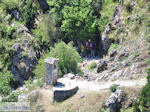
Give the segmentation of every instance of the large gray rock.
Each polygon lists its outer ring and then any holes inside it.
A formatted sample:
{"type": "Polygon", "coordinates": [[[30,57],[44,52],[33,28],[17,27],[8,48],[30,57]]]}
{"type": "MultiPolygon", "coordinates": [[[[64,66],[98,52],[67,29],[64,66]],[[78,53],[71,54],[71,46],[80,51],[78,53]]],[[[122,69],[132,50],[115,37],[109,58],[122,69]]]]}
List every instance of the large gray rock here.
{"type": "Polygon", "coordinates": [[[105,33],[103,36],[102,34],[102,41],[103,51],[105,55],[107,53],[109,48],[111,44],[111,42],[105,33]]]}
{"type": "Polygon", "coordinates": [[[100,60],[97,66],[96,70],[98,73],[103,71],[107,70],[107,61],[106,61],[102,59],[103,60],[100,60]]]}
{"type": "Polygon", "coordinates": [[[125,93],[121,90],[116,90],[115,93],[112,93],[108,100],[106,102],[106,106],[110,108],[110,112],[120,112],[121,107],[122,105],[121,104],[125,99],[125,93]]]}
{"type": "Polygon", "coordinates": [[[117,53],[117,50],[114,50],[110,52],[109,55],[110,57],[114,57],[117,53]]]}
{"type": "Polygon", "coordinates": [[[20,15],[18,11],[17,10],[13,10],[12,13],[15,18],[20,21],[21,21],[20,15]]]}
{"type": "Polygon", "coordinates": [[[17,35],[19,38],[23,38],[22,39],[21,43],[18,38],[16,39],[14,45],[12,47],[14,48],[15,52],[13,56],[11,57],[10,61],[11,65],[11,69],[12,73],[14,76],[16,82],[22,84],[24,83],[24,80],[26,80],[31,76],[33,76],[33,74],[32,72],[38,62],[38,58],[39,58],[41,54],[39,49],[40,49],[39,45],[38,44],[34,38],[30,33],[29,35],[29,30],[25,26],[21,24],[21,25],[18,26],[17,31],[17,35]],[[33,47],[33,43],[34,45],[34,50],[33,47]]]}

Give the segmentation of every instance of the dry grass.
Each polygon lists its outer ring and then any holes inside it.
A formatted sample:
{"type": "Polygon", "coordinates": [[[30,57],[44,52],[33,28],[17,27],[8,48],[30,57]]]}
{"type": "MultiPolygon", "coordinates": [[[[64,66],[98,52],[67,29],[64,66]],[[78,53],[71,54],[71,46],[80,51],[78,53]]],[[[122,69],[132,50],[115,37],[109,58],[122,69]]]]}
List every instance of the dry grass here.
{"type": "Polygon", "coordinates": [[[46,95],[49,93],[45,93],[46,91],[43,93],[42,94],[40,100],[38,101],[42,104],[45,111],[43,112],[65,112],[69,111],[74,112],[99,112],[99,110],[103,101],[104,101],[108,98],[110,94],[109,90],[105,90],[107,91],[99,92],[93,92],[89,93],[85,92],[80,92],[80,91],[75,95],[69,99],[61,103],[57,103],[53,104],[52,103],[49,97],[50,97],[50,95],[46,95]]]}
{"type": "MultiPolygon", "coordinates": [[[[39,110],[35,112],[99,112],[99,110],[101,107],[104,101],[106,101],[110,95],[111,94],[109,89],[100,91],[98,92],[86,92],[78,91],[77,94],[65,101],[60,103],[57,103],[53,104],[52,99],[52,91],[49,89],[41,89],[40,92],[40,96],[37,103],[38,103],[43,106],[43,109],[44,111],[39,110]]],[[[132,88],[126,87],[121,89],[125,91],[126,94],[127,92],[127,97],[128,99],[134,97],[138,97],[141,89],[141,87],[136,87],[132,88]]],[[[127,112],[126,110],[122,110],[122,112],[127,112]]],[[[124,103],[127,105],[128,101],[124,103]]],[[[130,107],[128,110],[132,110],[130,107]]]]}

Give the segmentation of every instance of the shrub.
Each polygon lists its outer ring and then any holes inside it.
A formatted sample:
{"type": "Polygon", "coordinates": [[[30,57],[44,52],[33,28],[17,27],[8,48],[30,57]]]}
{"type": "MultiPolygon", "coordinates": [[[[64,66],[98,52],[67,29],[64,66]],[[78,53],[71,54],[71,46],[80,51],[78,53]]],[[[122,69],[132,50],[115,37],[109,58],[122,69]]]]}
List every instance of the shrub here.
{"type": "Polygon", "coordinates": [[[8,94],[8,96],[3,98],[2,101],[3,102],[17,102],[18,100],[18,96],[22,93],[20,92],[12,92],[12,94],[11,92],[9,96],[8,94]]]}
{"type": "Polygon", "coordinates": [[[61,42],[57,44],[56,43],[54,48],[51,48],[49,55],[50,57],[54,57],[59,59],[58,66],[60,76],[64,75],[62,74],[71,73],[69,72],[77,73],[78,69],[77,70],[78,66],[77,68],[78,61],[79,62],[81,61],[81,57],[80,56],[76,50],[77,49],[73,47],[72,43],[67,44],[69,45],[65,44],[63,41],[61,42]]]}
{"type": "Polygon", "coordinates": [[[150,69],[148,69],[147,74],[148,74],[147,78],[148,82],[143,88],[141,93],[140,98],[142,108],[142,112],[150,112],[150,107],[149,109],[150,105],[150,69]]]}
{"type": "Polygon", "coordinates": [[[93,62],[89,65],[88,69],[91,70],[92,70],[97,67],[97,64],[94,62],[93,62]]]}
{"type": "Polygon", "coordinates": [[[139,106],[138,102],[137,101],[136,99],[133,104],[133,112],[141,112],[139,106]]]}
{"type": "Polygon", "coordinates": [[[117,44],[111,44],[110,48],[109,48],[108,52],[110,52],[114,50],[119,48],[121,46],[117,44]]]}
{"type": "Polygon", "coordinates": [[[109,86],[111,87],[109,88],[111,92],[115,92],[117,89],[119,85],[115,84],[111,85],[113,86],[109,86]]]}
{"type": "Polygon", "coordinates": [[[3,7],[5,10],[9,10],[10,11],[19,7],[21,2],[20,0],[3,0],[2,3],[3,3],[3,7]]]}
{"type": "Polygon", "coordinates": [[[32,28],[35,20],[36,14],[37,9],[36,8],[33,4],[33,1],[31,0],[26,0],[25,3],[26,4],[22,7],[20,9],[22,15],[21,15],[23,19],[23,20],[28,28],[32,28]]]}
{"type": "Polygon", "coordinates": [[[39,63],[34,71],[34,74],[35,72],[36,76],[41,77],[40,74],[44,75],[45,71],[45,66],[44,59],[48,57],[52,57],[57,58],[59,59],[58,66],[58,74],[60,78],[61,76],[62,78],[63,74],[70,73],[78,73],[79,71],[79,69],[77,65],[79,61],[80,62],[81,61],[81,57],[80,56],[76,50],[75,46],[74,48],[72,44],[73,43],[66,44],[62,41],[63,42],[60,42],[56,44],[55,44],[54,48],[51,48],[49,53],[46,54],[39,62],[39,63]]]}
{"type": "Polygon", "coordinates": [[[5,96],[9,94],[11,90],[10,86],[10,82],[13,81],[13,75],[9,72],[5,72],[7,73],[0,73],[0,95],[1,95],[5,96]]]}

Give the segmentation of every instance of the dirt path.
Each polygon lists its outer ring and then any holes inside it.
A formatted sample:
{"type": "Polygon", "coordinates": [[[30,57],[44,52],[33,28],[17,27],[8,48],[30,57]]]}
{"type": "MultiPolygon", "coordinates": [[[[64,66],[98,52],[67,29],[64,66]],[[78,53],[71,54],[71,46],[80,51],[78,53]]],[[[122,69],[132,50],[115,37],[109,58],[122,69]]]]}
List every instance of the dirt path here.
{"type": "Polygon", "coordinates": [[[121,86],[119,87],[139,87],[137,86],[141,87],[145,85],[146,83],[146,79],[134,80],[120,80],[111,82],[107,82],[103,81],[99,82],[91,81],[89,82],[85,80],[71,80],[67,78],[62,78],[58,80],[58,81],[66,84],[72,86],[76,85],[78,86],[80,91],[84,91],[88,92],[89,90],[89,92],[94,91],[98,91],[106,89],[109,89],[110,86],[114,84],[117,84],[121,86]]]}

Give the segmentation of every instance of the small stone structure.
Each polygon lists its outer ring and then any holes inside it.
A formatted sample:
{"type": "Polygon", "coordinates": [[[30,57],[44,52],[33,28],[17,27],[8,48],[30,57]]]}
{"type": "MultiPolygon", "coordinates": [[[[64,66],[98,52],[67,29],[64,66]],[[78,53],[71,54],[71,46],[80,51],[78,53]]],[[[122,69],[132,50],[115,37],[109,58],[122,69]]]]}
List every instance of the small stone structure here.
{"type": "Polygon", "coordinates": [[[61,89],[56,88],[58,89],[54,89],[54,94],[53,99],[54,103],[56,101],[57,102],[61,102],[71,97],[76,94],[79,89],[78,86],[73,87],[68,89],[63,88],[61,89]]]}
{"type": "Polygon", "coordinates": [[[49,57],[47,58],[46,58],[44,62],[45,62],[46,72],[46,84],[49,85],[55,85],[57,82],[57,74],[58,68],[57,64],[59,60],[55,58],[49,57]]]}
{"type": "Polygon", "coordinates": [[[71,97],[76,94],[79,89],[77,84],[73,81],[68,78],[61,78],[57,80],[59,81],[58,82],[53,88],[53,102],[61,102],[71,97]]]}

